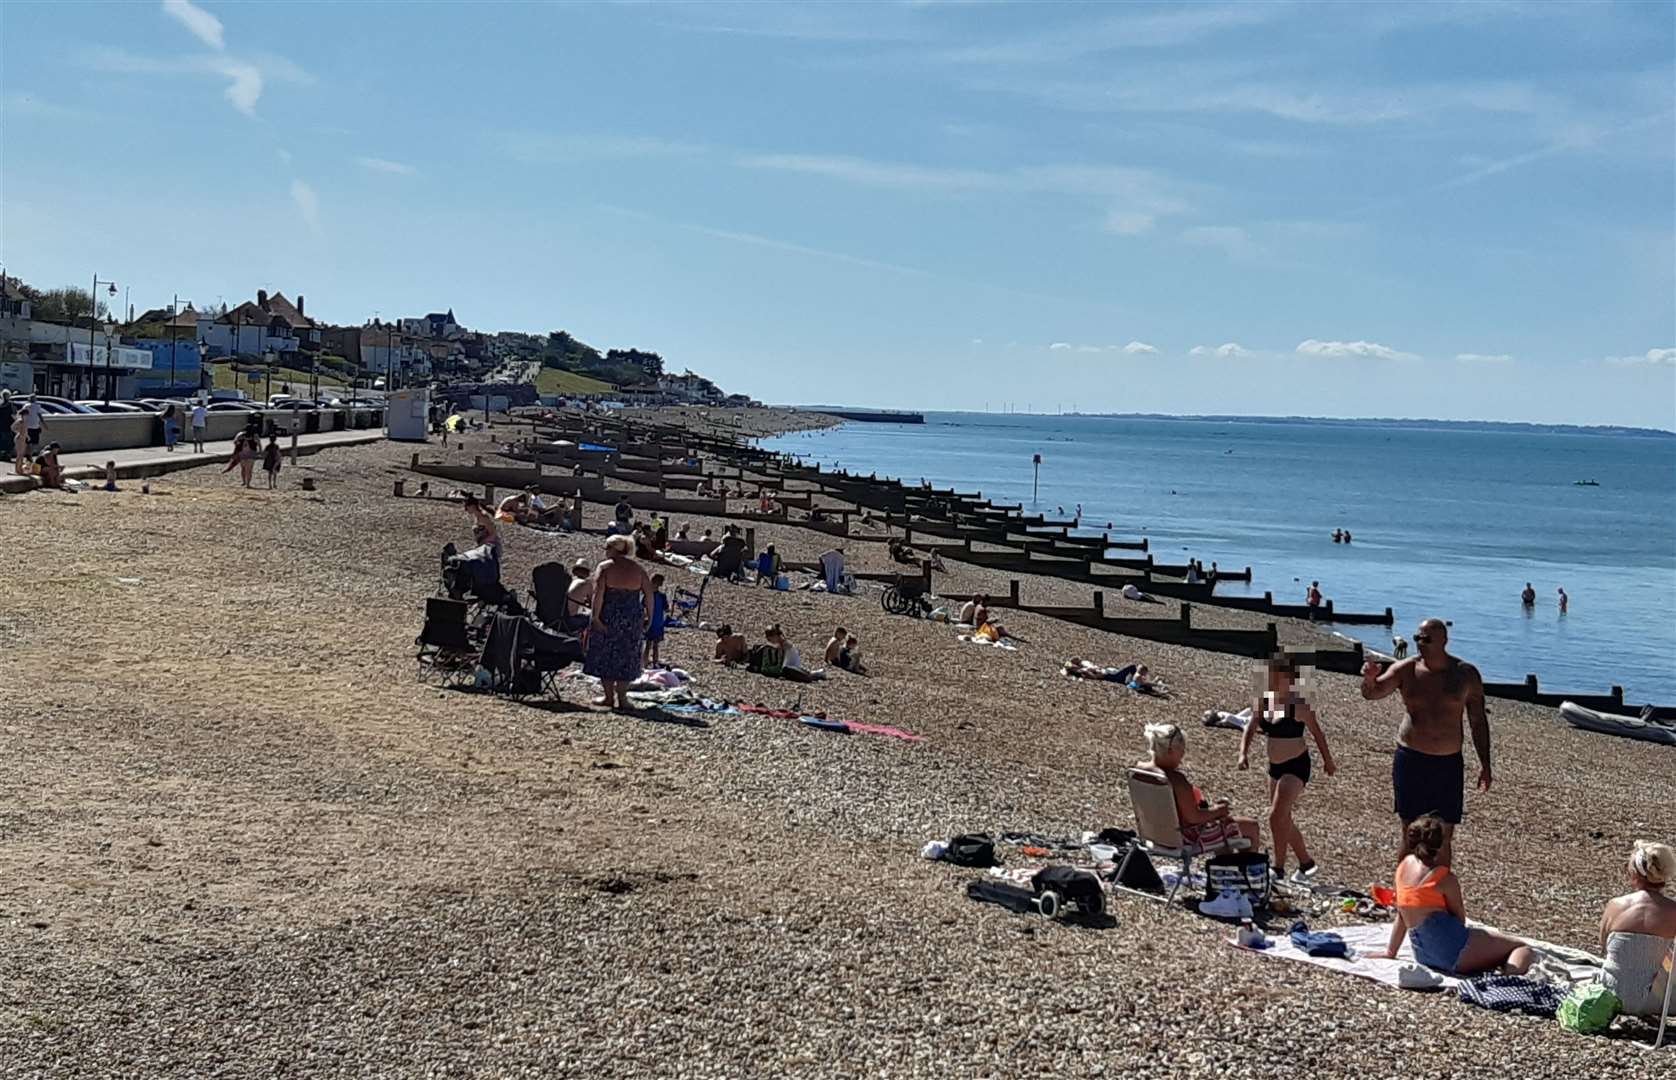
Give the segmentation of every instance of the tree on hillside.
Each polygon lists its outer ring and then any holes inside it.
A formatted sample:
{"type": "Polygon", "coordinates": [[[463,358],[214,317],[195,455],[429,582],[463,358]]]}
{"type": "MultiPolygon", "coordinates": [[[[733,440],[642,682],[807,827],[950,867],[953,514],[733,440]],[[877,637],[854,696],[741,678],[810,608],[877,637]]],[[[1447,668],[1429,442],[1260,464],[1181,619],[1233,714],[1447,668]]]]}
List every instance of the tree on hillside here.
{"type": "Polygon", "coordinates": [[[629,349],[612,349],[607,352],[605,359],[607,363],[620,366],[629,365],[638,368],[641,374],[648,380],[654,380],[664,373],[663,360],[659,354],[631,348],[629,349]]]}
{"type": "MultiPolygon", "coordinates": [[[[39,321],[74,325],[87,323],[94,310],[92,297],[87,290],[72,286],[41,291],[25,287],[31,300],[32,318],[39,321]]],[[[97,306],[97,315],[102,318],[108,317],[109,311],[108,306],[102,299],[97,306]]]]}

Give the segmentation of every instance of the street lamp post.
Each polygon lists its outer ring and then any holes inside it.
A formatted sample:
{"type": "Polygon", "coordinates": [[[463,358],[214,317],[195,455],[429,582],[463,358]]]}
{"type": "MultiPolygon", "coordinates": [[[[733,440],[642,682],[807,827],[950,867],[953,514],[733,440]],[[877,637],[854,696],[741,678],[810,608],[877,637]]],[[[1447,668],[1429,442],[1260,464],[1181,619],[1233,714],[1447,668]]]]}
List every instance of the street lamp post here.
{"type": "MultiPolygon", "coordinates": [[[[178,293],[173,296],[171,307],[171,316],[169,325],[170,335],[170,364],[171,376],[169,394],[174,395],[177,378],[177,364],[176,360],[177,338],[177,326],[179,310],[179,300],[178,293]]],[[[189,299],[188,303],[189,307],[192,303],[189,299]]]]}
{"type": "MultiPolygon", "coordinates": [[[[89,364],[91,370],[95,354],[95,336],[97,324],[97,295],[99,286],[102,282],[108,286],[110,295],[114,297],[117,293],[116,283],[109,281],[101,282],[95,272],[90,296],[89,364]]],[[[110,399],[110,354],[108,348],[107,353],[106,376],[104,388],[104,400],[107,405],[110,399]]]]}

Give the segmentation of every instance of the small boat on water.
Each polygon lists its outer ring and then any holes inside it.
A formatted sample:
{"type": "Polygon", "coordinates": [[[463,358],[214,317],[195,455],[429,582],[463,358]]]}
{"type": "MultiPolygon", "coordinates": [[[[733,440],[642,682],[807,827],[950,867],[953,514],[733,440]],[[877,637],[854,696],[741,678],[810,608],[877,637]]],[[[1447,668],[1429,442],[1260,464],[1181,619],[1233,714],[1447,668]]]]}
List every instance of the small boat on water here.
{"type": "Polygon", "coordinates": [[[1676,746],[1676,726],[1653,720],[1607,713],[1589,709],[1570,701],[1564,701],[1560,706],[1560,715],[1573,726],[1585,730],[1676,746]]]}
{"type": "Polygon", "coordinates": [[[1580,480],[1574,481],[1574,486],[1585,486],[1596,487],[1600,486],[1599,481],[1590,479],[1591,480],[1580,480]]]}

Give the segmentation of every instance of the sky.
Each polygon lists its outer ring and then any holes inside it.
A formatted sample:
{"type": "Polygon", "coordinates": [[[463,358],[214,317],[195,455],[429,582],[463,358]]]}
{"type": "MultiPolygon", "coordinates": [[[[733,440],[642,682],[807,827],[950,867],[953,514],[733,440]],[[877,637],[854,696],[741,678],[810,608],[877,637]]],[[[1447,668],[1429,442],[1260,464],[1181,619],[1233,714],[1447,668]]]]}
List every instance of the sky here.
{"type": "Polygon", "coordinates": [[[0,264],[40,288],[114,278],[136,308],[250,298],[258,288],[305,295],[308,314],[342,324],[449,309],[472,329],[567,330],[596,347],[640,347],[767,401],[923,408],[1420,417],[1676,426],[1676,4],[1663,3],[1201,4],[985,3],[731,4],[32,3],[0,3],[0,264]]]}

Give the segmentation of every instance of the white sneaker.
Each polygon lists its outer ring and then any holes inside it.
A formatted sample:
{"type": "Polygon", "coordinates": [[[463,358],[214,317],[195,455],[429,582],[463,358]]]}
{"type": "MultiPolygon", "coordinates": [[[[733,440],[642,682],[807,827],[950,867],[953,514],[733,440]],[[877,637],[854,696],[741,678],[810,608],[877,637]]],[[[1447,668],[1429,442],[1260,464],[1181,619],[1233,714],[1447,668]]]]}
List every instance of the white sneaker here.
{"type": "Polygon", "coordinates": [[[1248,898],[1242,893],[1229,889],[1224,889],[1215,899],[1202,903],[1198,910],[1202,914],[1221,919],[1240,920],[1249,920],[1255,916],[1248,898]]]}
{"type": "Polygon", "coordinates": [[[1411,990],[1435,990],[1443,986],[1443,977],[1433,971],[1414,963],[1404,963],[1398,970],[1398,983],[1401,988],[1411,990]]]}

